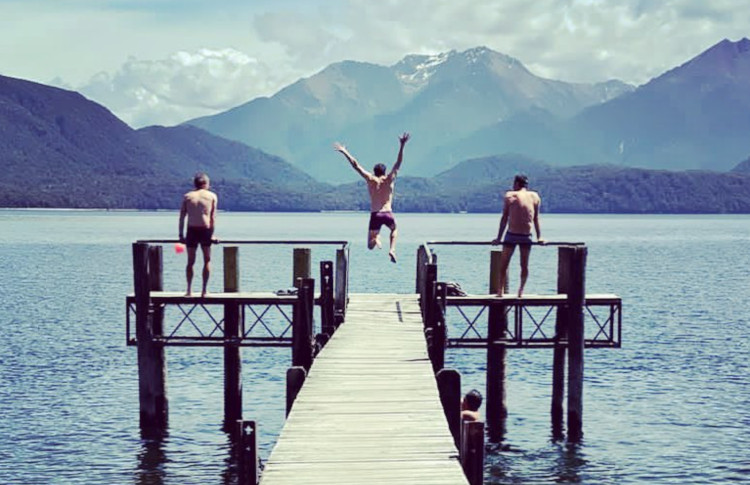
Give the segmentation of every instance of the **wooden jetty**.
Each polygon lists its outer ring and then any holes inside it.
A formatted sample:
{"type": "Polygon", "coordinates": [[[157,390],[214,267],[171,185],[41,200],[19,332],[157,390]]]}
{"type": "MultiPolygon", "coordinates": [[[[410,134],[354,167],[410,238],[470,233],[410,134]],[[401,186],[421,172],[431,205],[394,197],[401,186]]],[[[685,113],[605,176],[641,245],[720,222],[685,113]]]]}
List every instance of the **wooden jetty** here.
{"type": "Polygon", "coordinates": [[[266,464],[261,481],[262,485],[305,484],[444,484],[468,484],[459,463],[458,454],[440,402],[438,389],[426,350],[422,320],[417,295],[352,294],[348,304],[346,321],[317,356],[297,397],[276,446],[266,464]]]}
{"type": "Polygon", "coordinates": [[[574,443],[583,437],[583,377],[585,348],[620,348],[623,304],[617,295],[585,293],[586,246],[581,243],[558,244],[558,288],[554,295],[495,296],[500,251],[491,251],[489,270],[489,295],[449,294],[449,284],[439,280],[438,259],[433,247],[442,244],[488,245],[480,242],[426,242],[417,251],[416,294],[348,294],[349,250],[347,241],[231,241],[235,244],[337,244],[334,259],[321,261],[317,294],[308,248],[293,248],[292,292],[242,292],[237,246],[224,246],[224,291],[201,298],[163,290],[161,244],[175,241],[140,241],[133,245],[134,293],[126,298],[126,342],[138,348],[141,429],[146,430],[166,428],[168,412],[166,346],[223,346],[225,355],[225,430],[234,436],[241,485],[259,483],[257,447],[258,422],[242,420],[241,348],[259,346],[284,346],[292,349],[287,381],[287,422],[266,465],[262,485],[360,483],[481,484],[483,476],[484,424],[460,422],[460,373],[444,367],[446,351],[452,347],[477,348],[487,353],[485,411],[489,441],[501,441],[506,427],[506,352],[515,349],[554,349],[550,407],[553,437],[563,439],[564,403],[567,396],[567,439],[574,443]],[[274,327],[268,318],[274,311],[281,326],[274,327]],[[199,315],[208,321],[205,329],[197,322],[199,315]]]}

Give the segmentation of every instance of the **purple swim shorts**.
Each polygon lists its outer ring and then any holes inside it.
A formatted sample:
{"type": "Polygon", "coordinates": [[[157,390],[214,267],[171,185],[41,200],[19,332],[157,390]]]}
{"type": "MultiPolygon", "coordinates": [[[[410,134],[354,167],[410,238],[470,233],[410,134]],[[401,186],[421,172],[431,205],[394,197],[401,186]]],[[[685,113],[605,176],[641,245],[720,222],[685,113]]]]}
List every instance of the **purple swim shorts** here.
{"type": "Polygon", "coordinates": [[[372,212],[371,215],[369,225],[369,230],[374,231],[379,231],[383,225],[387,226],[391,230],[396,230],[396,222],[393,213],[389,211],[384,211],[382,212],[372,212]]]}

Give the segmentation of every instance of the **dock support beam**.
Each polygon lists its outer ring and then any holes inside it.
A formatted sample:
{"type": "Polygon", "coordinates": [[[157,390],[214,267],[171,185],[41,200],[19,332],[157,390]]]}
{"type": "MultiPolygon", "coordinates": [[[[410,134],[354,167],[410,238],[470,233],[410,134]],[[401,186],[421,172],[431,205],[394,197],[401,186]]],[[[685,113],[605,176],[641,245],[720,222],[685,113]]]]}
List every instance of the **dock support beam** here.
{"type": "Polygon", "coordinates": [[[346,248],[336,250],[335,275],[335,285],[334,290],[335,294],[334,303],[334,320],[336,328],[344,322],[345,318],[348,296],[348,270],[349,250],[347,246],[346,248]]]}
{"type": "MultiPolygon", "coordinates": [[[[505,305],[491,305],[489,309],[488,326],[486,389],[487,402],[486,409],[486,418],[489,440],[493,442],[501,441],[505,432],[507,415],[506,392],[506,345],[496,342],[505,337],[507,329],[507,315],[505,305]]],[[[501,251],[493,250],[491,254],[490,269],[490,294],[496,294],[499,281],[501,251]]]]}
{"type": "Polygon", "coordinates": [[[255,421],[250,421],[236,420],[238,443],[238,469],[239,473],[238,480],[238,485],[257,485],[260,477],[259,468],[259,463],[257,430],[257,425],[255,421]]]}
{"type": "Polygon", "coordinates": [[[461,418],[461,375],[457,370],[444,368],[436,373],[436,378],[442,406],[450,430],[457,448],[460,448],[461,418]]]}
{"type": "Polygon", "coordinates": [[[293,286],[297,287],[299,279],[311,278],[311,252],[310,248],[293,248],[293,278],[292,282],[293,286]]]}
{"type": "Polygon", "coordinates": [[[320,261],[320,286],[321,300],[320,304],[321,322],[321,333],[327,335],[326,341],[332,336],[336,328],[334,303],[335,299],[334,290],[333,261],[320,261]]]}
{"type": "Polygon", "coordinates": [[[150,290],[162,290],[162,248],[158,246],[152,247],[145,243],[133,243],[134,291],[136,307],[136,335],[138,354],[139,395],[140,411],[140,425],[142,433],[147,435],[158,434],[166,427],[168,418],[168,405],[166,381],[166,359],[163,345],[154,341],[154,337],[161,334],[163,313],[161,309],[152,309],[150,302],[150,290]]]}
{"type": "MultiPolygon", "coordinates": [[[[240,323],[241,305],[234,303],[224,304],[224,409],[225,429],[242,418],[242,371],[241,350],[239,344],[242,332],[240,323]]],[[[224,292],[229,293],[240,292],[240,270],[237,246],[225,246],[223,250],[224,278],[224,292]]]]}
{"type": "Polygon", "coordinates": [[[314,289],[315,280],[310,278],[298,280],[300,284],[297,303],[296,301],[293,312],[292,335],[292,366],[300,366],[309,371],[313,359],[314,341],[312,333],[313,327],[314,289]]]}
{"type": "MultiPolygon", "coordinates": [[[[556,313],[555,338],[555,344],[553,352],[551,411],[551,419],[552,435],[554,439],[563,439],[564,421],[565,371],[567,346],[567,335],[569,310],[567,306],[558,306],[556,313]]],[[[557,290],[558,294],[568,294],[571,269],[571,260],[572,252],[558,248],[558,267],[557,290]]]]}
{"type": "Polygon", "coordinates": [[[579,442],[583,436],[582,424],[583,410],[584,343],[585,275],[587,248],[582,246],[560,248],[561,252],[570,253],[565,256],[570,258],[570,270],[568,282],[568,401],[567,417],[568,441],[579,442]]]}
{"type": "Polygon", "coordinates": [[[480,421],[465,421],[461,423],[461,435],[460,460],[467,479],[470,485],[482,485],[484,476],[484,424],[480,421]]]}
{"type": "Polygon", "coordinates": [[[304,383],[307,374],[305,368],[300,366],[291,367],[287,370],[286,377],[286,416],[288,416],[292,409],[294,402],[304,383]]]}

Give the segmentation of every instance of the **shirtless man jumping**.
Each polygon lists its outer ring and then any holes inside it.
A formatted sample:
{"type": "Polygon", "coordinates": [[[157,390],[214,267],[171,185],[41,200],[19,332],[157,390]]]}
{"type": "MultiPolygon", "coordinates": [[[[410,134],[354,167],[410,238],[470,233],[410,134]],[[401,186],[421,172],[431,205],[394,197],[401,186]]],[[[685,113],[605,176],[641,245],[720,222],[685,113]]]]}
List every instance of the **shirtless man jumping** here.
{"type": "Polygon", "coordinates": [[[210,184],[209,177],[203,173],[197,173],[194,178],[195,190],[185,193],[181,207],[179,219],[179,240],[186,244],[188,257],[186,269],[186,275],[187,285],[186,296],[190,296],[193,276],[193,268],[196,258],[197,246],[200,244],[202,250],[204,262],[202,277],[203,283],[201,297],[206,296],[208,279],[210,275],[211,245],[215,241],[213,237],[218,199],[215,193],[209,190],[210,184]],[[187,215],[187,234],[184,238],[183,227],[187,215]]]}
{"type": "Polygon", "coordinates": [[[514,180],[513,190],[506,192],[504,199],[504,206],[497,238],[492,241],[492,245],[503,244],[499,273],[499,283],[497,287],[497,294],[502,297],[505,287],[507,270],[516,245],[520,245],[520,262],[521,266],[520,285],[518,291],[518,297],[522,296],[528,276],[528,264],[532,240],[531,230],[533,225],[537,238],[537,242],[542,243],[539,219],[539,209],[541,202],[540,196],[536,192],[528,190],[528,177],[518,174],[514,180]],[[505,232],[505,239],[501,238],[505,232]]]}
{"type": "Polygon", "coordinates": [[[381,226],[386,225],[390,230],[390,244],[389,257],[392,262],[396,264],[396,256],[395,251],[396,247],[397,229],[396,223],[392,210],[392,205],[395,181],[399,169],[402,163],[404,146],[411,136],[407,133],[403,133],[399,138],[400,146],[397,159],[391,171],[386,176],[386,166],[381,163],[375,165],[373,170],[374,174],[367,172],[347,150],[341,143],[334,143],[334,149],[343,154],[353,167],[366,180],[371,200],[371,215],[369,223],[368,240],[368,249],[382,246],[379,236],[381,226]]]}

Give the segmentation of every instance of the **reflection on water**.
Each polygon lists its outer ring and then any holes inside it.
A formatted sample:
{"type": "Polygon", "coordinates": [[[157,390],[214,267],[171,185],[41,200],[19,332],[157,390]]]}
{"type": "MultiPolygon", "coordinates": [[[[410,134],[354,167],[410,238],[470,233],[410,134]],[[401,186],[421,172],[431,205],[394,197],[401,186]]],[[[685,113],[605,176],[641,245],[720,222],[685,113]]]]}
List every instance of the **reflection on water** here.
{"type": "MultiPolygon", "coordinates": [[[[581,483],[587,474],[588,460],[585,454],[585,447],[584,443],[572,444],[556,442],[542,449],[530,451],[518,449],[508,445],[489,445],[486,449],[485,469],[486,483],[490,484],[537,483],[581,483]],[[534,473],[528,472],[535,469],[534,473]]],[[[605,481],[596,481],[597,484],[605,481]]]]}
{"type": "Polygon", "coordinates": [[[163,485],[166,474],[165,470],[165,466],[168,462],[167,455],[165,451],[165,441],[169,438],[165,433],[162,437],[147,438],[141,439],[141,447],[138,453],[137,460],[137,465],[134,482],[137,485],[163,485]]]}

